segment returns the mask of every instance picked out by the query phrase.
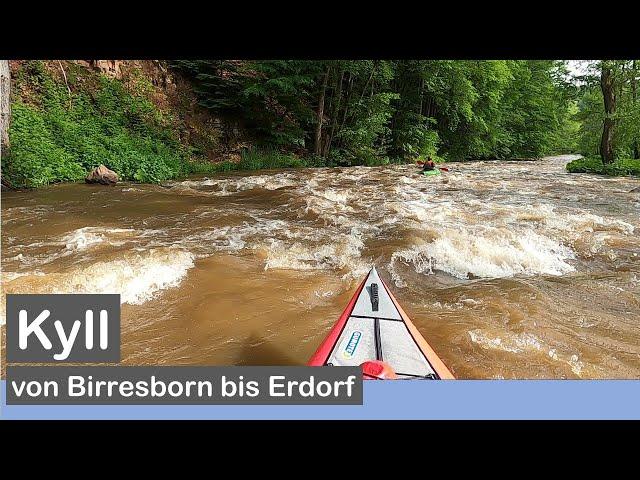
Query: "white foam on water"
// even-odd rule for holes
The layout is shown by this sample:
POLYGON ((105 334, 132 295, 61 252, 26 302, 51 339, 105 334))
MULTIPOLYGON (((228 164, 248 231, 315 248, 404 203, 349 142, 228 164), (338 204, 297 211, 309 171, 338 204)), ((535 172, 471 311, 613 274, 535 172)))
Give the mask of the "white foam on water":
POLYGON ((351 195, 347 192, 340 192, 334 189, 329 188, 316 193, 322 197, 331 202, 341 204, 346 204, 351 195))
POLYGON ((476 306, 481 305, 484 303, 480 300, 479 300, 471 298, 464 298, 460 300, 460 304, 461 303, 468 306, 476 306))
POLYGON ((65 245, 67 250, 84 250, 94 245, 107 241, 113 244, 118 242, 112 237, 120 237, 124 234, 134 235, 136 231, 132 229, 113 228, 91 227, 84 227, 75 230, 66 235, 61 238, 61 242, 65 245))
POLYGON ((219 251, 239 251, 246 247, 246 243, 243 239, 243 236, 248 235, 251 229, 250 228, 234 227, 225 226, 225 227, 216 228, 198 233, 184 238, 181 243, 185 245, 193 244, 194 247, 200 244, 204 243, 207 250, 212 249, 219 251))
POLYGON ((266 251, 265 270, 272 269, 289 269, 300 270, 346 269, 350 270, 345 276, 359 276, 367 272, 368 268, 361 258, 361 251, 365 244, 357 235, 341 235, 329 243, 311 245, 298 242, 287 242, 276 239, 269 239, 263 246, 266 251))
POLYGON ((543 221, 547 226, 556 230, 568 232, 575 234, 603 230, 611 232, 617 232, 624 235, 632 235, 635 230, 634 226, 624 221, 614 218, 607 218, 587 212, 574 211, 565 213, 557 212, 555 207, 548 205, 540 205, 531 207, 543 212, 543 221))
POLYGON ((441 271, 462 279, 473 277, 491 278, 524 275, 565 275, 583 264, 574 260, 598 253, 615 259, 617 245, 634 233, 634 226, 612 217, 599 216, 577 206, 551 205, 543 194, 535 198, 533 203, 514 201, 510 194, 535 193, 531 184, 518 180, 518 172, 529 172, 530 166, 511 165, 504 179, 485 176, 482 171, 495 165, 489 162, 457 167, 441 178, 448 183, 426 181, 416 174, 415 166, 375 168, 315 169, 309 175, 306 170, 259 175, 211 177, 167 184, 177 193, 182 189, 197 195, 226 196, 253 189, 274 190, 287 187, 287 195, 280 195, 257 208, 245 204, 243 196, 228 203, 228 210, 208 205, 199 206, 198 216, 212 219, 218 225, 198 227, 202 222, 181 219, 161 234, 134 231, 86 227, 66 234, 46 255, 47 259, 30 257, 28 245, 23 259, 13 259, 20 267, 50 263, 56 258, 81 252, 79 260, 103 249, 100 245, 134 242, 131 251, 145 252, 137 248, 178 246, 201 257, 220 252, 256 253, 264 258, 265 268, 302 269, 330 269, 348 271, 355 278, 366 273, 369 266, 362 257, 381 254, 389 263, 388 268, 396 285, 403 286, 400 265, 407 265, 418 273, 428 275, 441 271), (226 215, 231 219, 232 225, 224 225, 226 215), (247 220, 238 225, 238 218, 247 220))
POLYGON ((257 188, 262 188, 268 190, 276 190, 281 188, 293 186, 297 185, 296 177, 290 173, 277 173, 279 174, 267 175, 260 175, 256 176, 242 177, 232 180, 228 180, 229 184, 235 182, 235 186, 238 191, 242 191, 257 188))
POLYGON ((19 278, 29 276, 44 276, 45 273, 37 270, 32 272, 14 272, 2 270, 2 279, 3 283, 12 281, 19 278))
POLYGON ((141 237, 147 236, 149 232, 126 228, 115 228, 88 226, 71 231, 66 234, 53 239, 21 245, 19 254, 6 259, 6 261, 17 261, 26 266, 40 267, 44 265, 54 263, 59 259, 67 257, 90 250, 95 247, 100 245, 121 246, 128 242, 136 242, 141 237))
POLYGON ((198 194, 214 196, 229 196, 240 192, 257 188, 262 188, 268 190, 276 190, 281 188, 294 186, 298 184, 296 176, 287 172, 270 175, 257 175, 240 177, 224 178, 206 178, 199 180, 187 180, 179 182, 169 183, 170 187, 192 192, 198 194), (202 190, 202 187, 217 187, 217 190, 202 190))
POLYGON ((95 264, 74 275, 67 284, 74 290, 84 290, 93 293, 121 293, 121 302, 131 304, 141 304, 153 298, 159 292, 168 288, 177 287, 186 275, 188 270, 194 266, 194 258, 192 254, 186 251, 169 249, 162 251, 153 249, 146 254, 129 255, 127 258, 101 264, 95 264))
POLYGON ((206 230, 200 231, 195 234, 184 237, 180 240, 180 244, 190 249, 199 249, 201 246, 207 252, 213 251, 234 252, 240 251, 246 248, 255 248, 263 240, 277 234, 284 237, 291 238, 303 235, 301 232, 292 232, 288 229, 289 223, 282 220, 274 219, 267 219, 255 217, 253 221, 246 221, 238 225, 217 227, 206 230))
POLYGON ((315 290, 314 293, 317 297, 322 298, 327 298, 331 297, 335 295, 335 292, 331 290, 315 290))
POLYGON ((464 298, 460 300, 453 303, 447 302, 442 302, 438 301, 431 303, 432 306, 439 309, 453 311, 465 309, 474 309, 482 308, 483 302, 481 301, 469 298, 464 298))
POLYGON ((532 350, 541 351, 543 347, 542 341, 534 335, 529 333, 510 334, 504 338, 490 335, 479 329, 468 331, 470 339, 475 343, 486 349, 494 349, 511 353, 521 353, 527 350, 532 350))
MULTIPOLYGON (((510 277, 516 275, 533 275, 538 274, 561 275, 574 271, 574 267, 566 262, 574 257, 572 250, 558 242, 529 230, 519 233, 503 228, 486 227, 481 229, 448 229, 438 232, 438 236, 434 241, 393 252, 389 266, 390 271, 395 272, 395 263, 399 261, 412 265, 417 273, 432 274, 436 269, 462 279, 468 279, 470 274, 476 277, 493 278, 510 277)), ((403 285, 396 273, 394 280, 399 287, 403 285)))
MULTIPOLYGON (((516 275, 562 275, 574 271, 575 267, 570 262, 578 253, 582 256, 590 256, 634 234, 635 228, 630 223, 614 218, 607 218, 576 208, 561 208, 546 203, 508 205, 500 195, 482 199, 465 196, 451 201, 449 192, 445 194, 448 200, 441 201, 442 192, 422 189, 411 177, 406 177, 403 185, 394 186, 395 200, 385 203, 390 216, 399 217, 413 229, 423 229, 425 243, 396 251, 392 256, 389 269, 395 273, 394 280, 399 287, 404 283, 394 265, 399 261, 412 264, 418 273, 430 274, 437 270, 443 271, 459 278, 468 278, 469 274, 479 277, 508 277, 516 275)), ((615 253, 605 252, 609 259, 613 261, 615 253)), ((495 192, 495 184, 490 187, 495 192)))
POLYGON ((100 261, 87 265, 77 265, 63 272, 38 275, 29 274, 25 275, 14 274, 14 278, 3 280, 3 287, 13 290, 25 291, 31 289, 38 293, 91 293, 102 294, 111 293, 120 294, 122 303, 133 304, 141 304, 152 299, 161 291, 178 286, 194 264, 194 255, 187 251, 171 248, 161 248, 128 253, 111 261, 100 261), (12 288, 11 282, 20 282, 12 288))
POLYGON ((308 186, 307 191, 303 196, 307 206, 303 209, 303 213, 313 212, 320 217, 331 221, 336 214, 349 214, 354 212, 354 208, 347 204, 349 197, 349 193, 342 193, 332 189, 315 189, 308 186))
POLYGON ((571 368, 574 373, 578 376, 582 376, 582 372, 584 368, 584 362, 580 361, 578 356, 574 354, 570 358, 567 362, 571 368))
POLYGON ((510 332, 506 332, 500 336, 496 336, 488 333, 480 329, 476 329, 467 332, 472 342, 485 349, 496 350, 516 354, 520 354, 533 351, 541 352, 547 355, 551 359, 568 365, 576 376, 581 377, 586 365, 580 360, 578 355, 574 354, 559 353, 556 348, 551 348, 536 336, 530 333, 524 332, 516 334, 510 332))

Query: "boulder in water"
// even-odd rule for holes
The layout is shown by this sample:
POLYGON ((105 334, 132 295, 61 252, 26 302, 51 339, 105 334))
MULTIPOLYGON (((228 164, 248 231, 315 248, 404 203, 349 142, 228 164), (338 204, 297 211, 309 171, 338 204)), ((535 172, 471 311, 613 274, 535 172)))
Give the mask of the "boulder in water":
POLYGON ((629 193, 640 193, 640 187, 636 187, 629 191, 629 193))
POLYGON ((100 166, 94 168, 90 171, 85 179, 86 182, 93 184, 98 183, 104 185, 115 185, 118 180, 118 175, 114 172, 101 164, 100 166))

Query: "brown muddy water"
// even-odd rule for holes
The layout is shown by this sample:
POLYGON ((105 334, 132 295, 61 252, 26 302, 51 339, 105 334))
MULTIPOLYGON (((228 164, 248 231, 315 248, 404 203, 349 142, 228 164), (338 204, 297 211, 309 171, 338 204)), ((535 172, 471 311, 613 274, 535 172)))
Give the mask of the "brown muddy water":
POLYGON ((638 179, 567 174, 563 167, 572 157, 550 157, 538 162, 482 162, 450 165, 452 171, 437 177, 422 177, 413 166, 364 167, 227 174, 157 185, 120 184, 110 188, 73 183, 29 192, 2 193, 2 293, 120 293, 122 297, 122 363, 132 365, 304 365, 342 311, 360 279, 374 263, 423 334, 458 378, 640 378, 640 194, 628 192, 640 184, 638 179))

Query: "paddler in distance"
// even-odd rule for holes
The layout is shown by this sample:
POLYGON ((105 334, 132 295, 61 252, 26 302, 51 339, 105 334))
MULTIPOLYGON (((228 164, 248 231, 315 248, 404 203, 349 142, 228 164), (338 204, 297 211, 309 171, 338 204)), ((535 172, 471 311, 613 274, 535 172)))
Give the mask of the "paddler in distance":
POLYGON ((423 171, 428 171, 435 170, 436 167, 434 161, 430 158, 432 157, 428 157, 426 161, 423 164, 423 171))

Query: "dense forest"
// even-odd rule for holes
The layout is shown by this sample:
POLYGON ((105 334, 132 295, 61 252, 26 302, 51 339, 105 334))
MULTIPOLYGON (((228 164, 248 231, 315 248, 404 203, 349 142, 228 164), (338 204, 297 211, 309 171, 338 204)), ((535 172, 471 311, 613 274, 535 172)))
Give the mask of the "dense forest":
POLYGON ((638 98, 638 84, 640 80, 640 62, 636 60, 609 60, 596 62, 586 62, 586 72, 578 78, 580 87, 577 98, 578 109, 574 120, 579 126, 579 151, 586 157, 567 166, 570 171, 613 174, 631 174, 640 175, 640 102, 638 98))
POLYGON ((525 157, 535 157, 564 148, 567 141, 563 136, 575 87, 570 83, 563 61, 400 61, 364 60, 360 61, 269 61, 247 62, 219 61, 179 61, 171 63, 193 79, 201 104, 215 112, 243 119, 246 127, 265 144, 314 156, 323 164, 352 165, 410 161, 419 156, 430 155, 452 160, 525 157))
POLYGON ((236 159, 211 156, 213 146, 226 142, 225 137, 206 140, 206 135, 186 135, 182 117, 194 116, 153 102, 162 86, 146 80, 143 74, 133 72, 126 82, 101 75, 87 76, 80 67, 69 62, 48 68, 45 62, 25 62, 12 74, 11 117, 2 156, 3 183, 12 186, 37 186, 59 181, 80 181, 90 168, 103 163, 125 179, 146 182, 156 182, 193 173, 206 173, 219 170, 306 166, 376 165, 414 161, 429 156, 439 160, 538 158, 546 154, 580 152, 586 157, 569 166, 570 170, 614 174, 638 173, 640 106, 637 99, 638 67, 636 61, 586 61, 584 75, 571 75, 564 60, 442 60, 224 61, 193 60, 163 62, 164 68, 183 79, 196 107, 225 125, 233 125, 247 140, 236 159))

